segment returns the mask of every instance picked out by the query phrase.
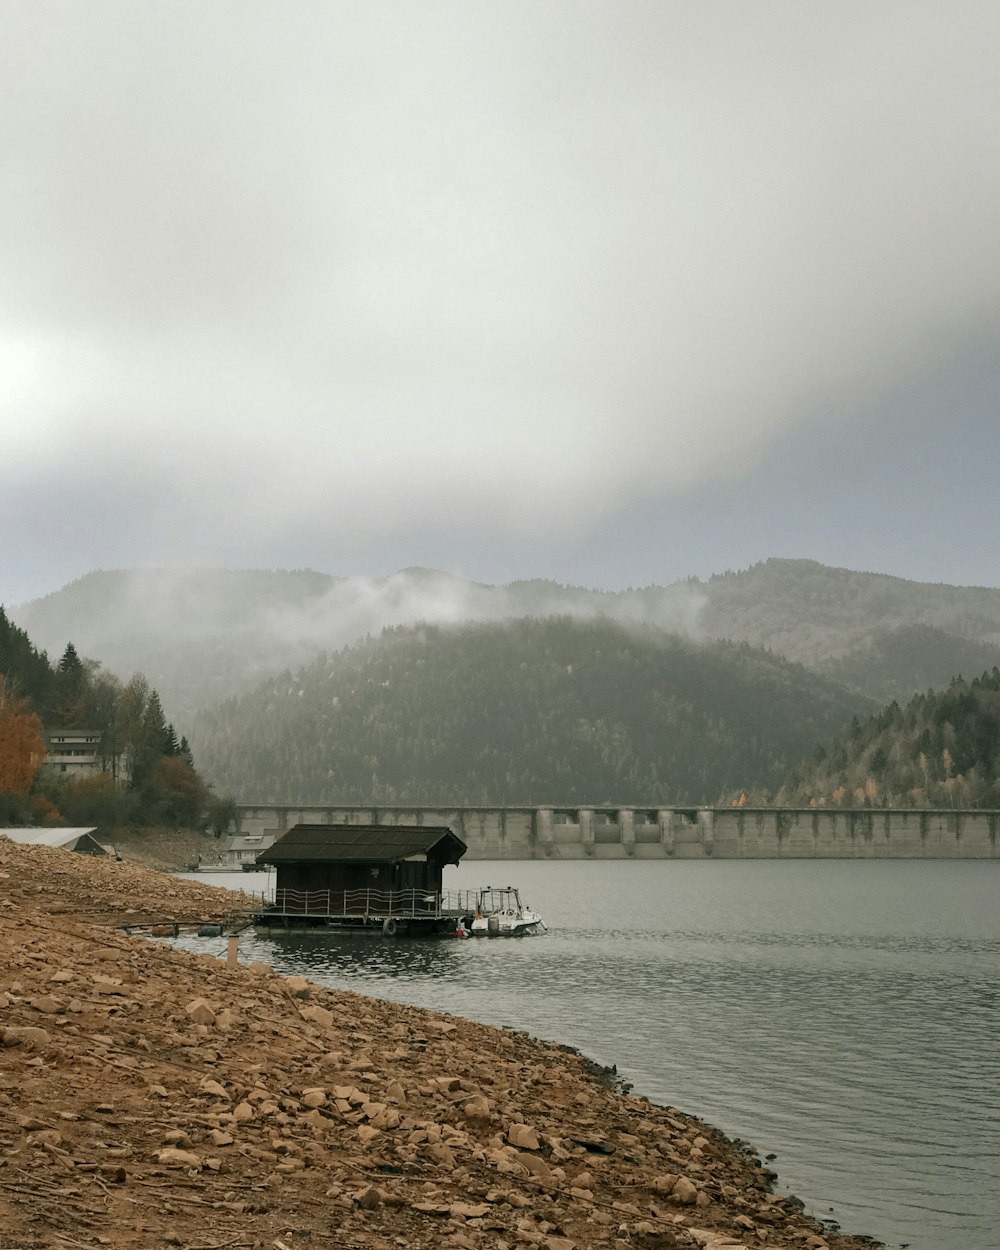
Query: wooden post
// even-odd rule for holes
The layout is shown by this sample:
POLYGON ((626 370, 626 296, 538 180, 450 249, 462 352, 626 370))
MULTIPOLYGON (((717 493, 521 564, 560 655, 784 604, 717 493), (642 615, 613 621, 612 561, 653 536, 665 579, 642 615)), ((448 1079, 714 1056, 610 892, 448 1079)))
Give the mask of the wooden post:
POLYGON ((238 967, 238 951, 239 941, 237 936, 232 936, 228 939, 227 962, 227 967, 238 967))

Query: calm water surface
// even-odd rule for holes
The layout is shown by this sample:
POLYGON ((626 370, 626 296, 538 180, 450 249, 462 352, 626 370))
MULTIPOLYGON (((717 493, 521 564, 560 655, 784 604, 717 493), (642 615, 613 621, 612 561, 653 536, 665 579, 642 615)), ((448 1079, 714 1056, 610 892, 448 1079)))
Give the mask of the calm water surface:
MULTIPOLYGON (((243 937, 241 960, 264 959, 286 974, 516 1028, 572 1045, 603 1064, 615 1064, 637 1094, 690 1111, 776 1158, 781 1188, 797 1193, 816 1216, 915 1250, 997 1250, 1000 1231, 1000 863, 811 861, 625 862, 477 862, 448 871, 449 889, 513 883, 551 926, 545 936, 517 940, 407 941, 355 938, 243 937)), ((263 889, 266 877, 238 874, 215 878, 220 884, 263 889)), ((211 939, 184 939, 198 949, 211 949, 211 939)))

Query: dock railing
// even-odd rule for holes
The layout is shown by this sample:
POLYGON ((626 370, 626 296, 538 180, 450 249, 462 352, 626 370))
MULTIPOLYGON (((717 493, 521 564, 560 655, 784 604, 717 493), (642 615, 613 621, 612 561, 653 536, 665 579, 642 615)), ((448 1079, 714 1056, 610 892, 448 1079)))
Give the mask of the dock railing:
POLYGON ((271 914, 356 919, 371 921, 390 919, 428 919, 456 918, 474 913, 480 891, 448 891, 436 893, 418 889, 394 890, 359 889, 355 890, 309 890, 277 889, 272 902, 262 898, 261 910, 271 914))

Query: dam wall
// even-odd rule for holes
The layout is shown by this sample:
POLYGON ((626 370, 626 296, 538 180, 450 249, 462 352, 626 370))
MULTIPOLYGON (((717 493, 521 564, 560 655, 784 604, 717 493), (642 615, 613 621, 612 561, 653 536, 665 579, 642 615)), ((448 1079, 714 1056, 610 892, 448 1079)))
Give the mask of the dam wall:
POLYGON ((236 823, 237 833, 274 838, 298 823, 448 826, 468 845, 468 860, 601 859, 702 859, 863 858, 996 859, 1000 811, 971 810, 622 807, 486 806, 430 807, 372 805, 240 805, 236 823))

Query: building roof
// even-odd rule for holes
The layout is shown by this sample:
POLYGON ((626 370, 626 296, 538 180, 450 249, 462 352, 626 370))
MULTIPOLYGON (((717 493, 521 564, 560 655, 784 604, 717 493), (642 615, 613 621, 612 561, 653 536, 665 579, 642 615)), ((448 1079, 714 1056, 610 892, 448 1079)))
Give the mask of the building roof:
POLYGON ((223 851, 250 850, 256 850, 261 851, 268 848, 275 840, 272 834, 241 834, 239 835, 230 835, 222 839, 221 843, 223 851))
POLYGON ((102 850, 106 850, 96 839, 97 827, 14 827, 0 829, 0 836, 4 836, 17 843, 46 846, 57 849, 73 846, 82 838, 87 838, 102 850))
POLYGON ((447 826, 322 825, 298 824, 276 839, 272 846, 257 857, 257 863, 268 864, 311 862, 392 863, 418 855, 436 852, 448 863, 457 864, 468 847, 447 826))

